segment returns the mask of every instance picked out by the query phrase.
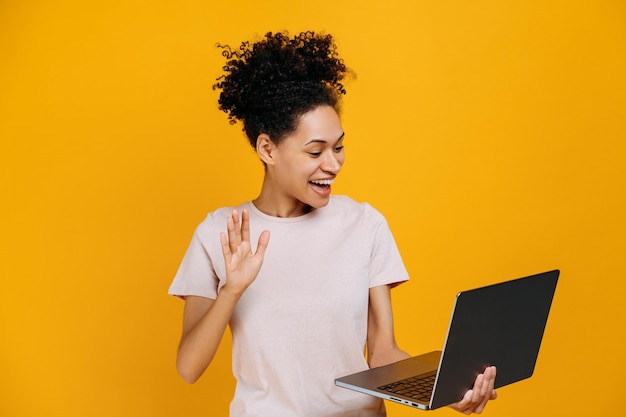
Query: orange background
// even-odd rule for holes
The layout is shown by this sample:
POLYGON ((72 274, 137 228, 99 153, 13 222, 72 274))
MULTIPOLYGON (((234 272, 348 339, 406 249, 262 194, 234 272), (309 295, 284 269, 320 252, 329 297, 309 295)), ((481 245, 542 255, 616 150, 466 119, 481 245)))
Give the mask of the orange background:
MULTIPOLYGON (((0 4, 0 191, 1 195, 0 416, 224 416, 233 389, 227 340, 210 371, 196 385, 185 385, 175 373, 174 361, 183 303, 165 294, 195 228, 209 210, 256 197, 263 171, 240 131, 216 107, 217 94, 210 89, 224 61, 214 43, 236 44, 271 30, 320 30, 334 34, 346 63, 358 74, 348 85, 343 117, 347 160, 334 191, 370 202, 387 216, 413 280, 393 291, 397 336, 402 348, 415 353, 441 348, 456 291, 555 268, 563 270, 534 378, 502 389, 486 416, 624 416, 621 376, 625 373, 624 290, 626 87, 626 5, 621 1, 417 1, 351 2, 235 1, 227 3, 196 1, 161 2, 112 0, 108 2, 3 0, 0 4), (429 319, 416 327, 414 315, 429 319)), ((417 416, 423 412, 390 404, 390 416, 417 416)), ((457 415, 447 408, 432 414, 457 415)))

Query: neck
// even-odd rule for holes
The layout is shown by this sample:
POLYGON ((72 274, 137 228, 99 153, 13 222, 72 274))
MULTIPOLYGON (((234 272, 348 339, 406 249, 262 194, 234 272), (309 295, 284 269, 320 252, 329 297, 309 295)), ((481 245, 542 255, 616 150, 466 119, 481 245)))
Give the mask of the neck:
POLYGON ((270 216, 282 218, 297 217, 308 213, 312 211, 312 207, 298 200, 285 195, 279 192, 268 179, 266 175, 263 183, 260 194, 253 202, 256 208, 262 212, 270 216))

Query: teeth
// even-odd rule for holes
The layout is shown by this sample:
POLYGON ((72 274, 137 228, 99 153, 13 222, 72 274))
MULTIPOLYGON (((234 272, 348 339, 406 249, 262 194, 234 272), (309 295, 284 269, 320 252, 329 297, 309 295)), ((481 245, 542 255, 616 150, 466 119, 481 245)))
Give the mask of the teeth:
POLYGON ((334 179, 330 179, 332 180, 314 180, 310 181, 311 183, 319 185, 331 185, 334 181, 334 179))

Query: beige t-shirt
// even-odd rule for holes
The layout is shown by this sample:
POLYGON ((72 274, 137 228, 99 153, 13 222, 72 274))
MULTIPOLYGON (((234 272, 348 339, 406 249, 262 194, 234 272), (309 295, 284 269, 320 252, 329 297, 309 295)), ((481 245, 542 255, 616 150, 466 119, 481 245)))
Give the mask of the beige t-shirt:
MULTIPOLYGON (((335 386, 334 378, 367 369, 364 353, 367 333, 368 293, 372 287, 403 282, 409 277, 384 217, 367 203, 358 203, 346 196, 332 196, 328 205, 297 218, 275 218, 262 213, 250 202, 242 204, 238 211, 245 207, 250 211, 251 241, 254 247, 262 230, 270 230, 271 235, 261 272, 239 301, 230 322, 233 338, 233 370, 237 383, 230 413, 232 417, 323 417, 340 416, 379 417, 385 414, 382 401, 373 397, 335 386)), ((195 295, 214 299, 226 279, 218 232, 226 231, 226 221, 233 207, 214 210, 198 227, 168 293, 178 296, 195 295)))

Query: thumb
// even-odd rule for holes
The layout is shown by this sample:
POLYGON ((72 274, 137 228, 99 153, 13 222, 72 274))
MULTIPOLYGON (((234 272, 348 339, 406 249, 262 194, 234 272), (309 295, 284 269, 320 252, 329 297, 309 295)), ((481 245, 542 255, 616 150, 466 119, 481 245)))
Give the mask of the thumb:
POLYGON ((257 249, 255 255, 258 255, 263 258, 266 250, 269 243, 270 233, 268 230, 264 230, 259 237, 258 242, 257 249))

